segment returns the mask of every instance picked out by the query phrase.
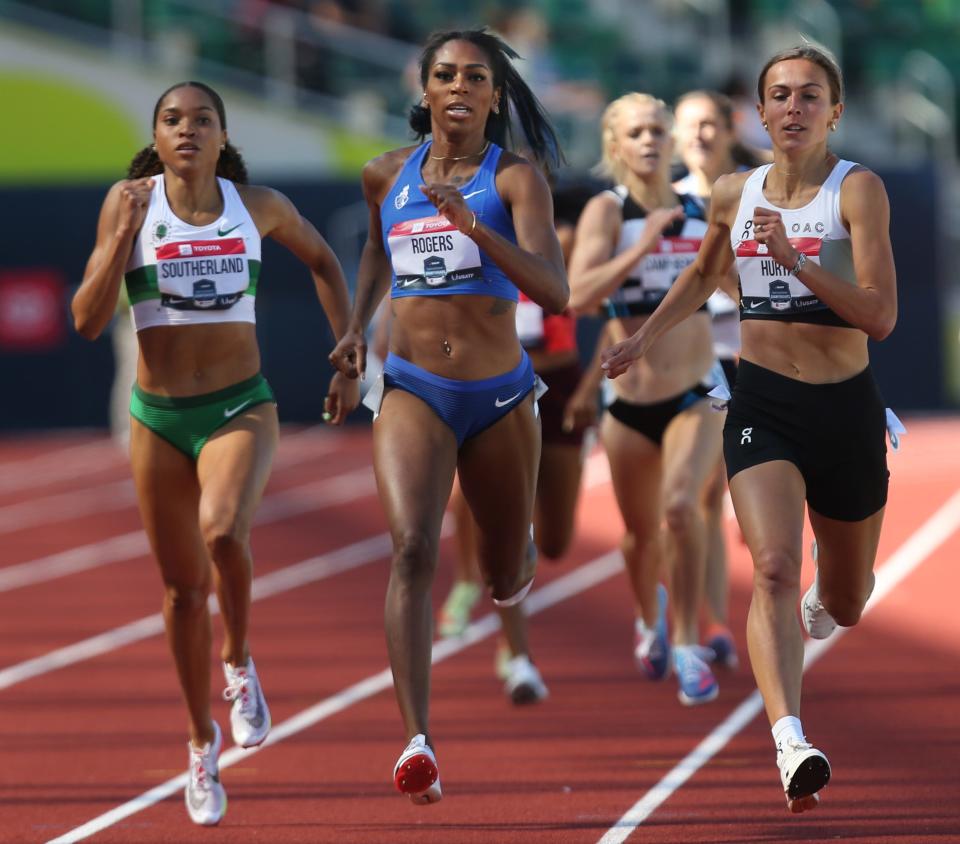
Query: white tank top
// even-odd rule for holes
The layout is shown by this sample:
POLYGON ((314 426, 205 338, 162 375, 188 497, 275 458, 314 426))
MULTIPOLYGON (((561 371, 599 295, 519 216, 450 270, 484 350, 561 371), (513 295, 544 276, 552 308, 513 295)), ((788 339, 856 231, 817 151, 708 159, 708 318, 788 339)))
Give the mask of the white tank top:
POLYGON ((164 178, 162 174, 153 177, 155 181, 145 219, 135 242, 125 273, 125 281, 136 331, 155 326, 234 322, 255 322, 255 297, 261 262, 261 238, 232 181, 217 177, 224 202, 223 212, 218 219, 205 226, 193 226, 177 218, 169 207, 164 186, 164 178))
MULTIPOLYGON (((706 215, 702 204, 692 196, 684 195, 676 197, 686 216, 664 230, 653 251, 643 256, 630 270, 622 286, 607 299, 608 314, 611 318, 652 313, 663 299, 682 270, 695 260, 703 236, 707 229, 706 215)), ((620 185, 606 193, 616 199, 621 206, 623 219, 615 254, 620 254, 633 246, 641 237, 646 226, 647 211, 632 199, 626 186, 620 185)))
POLYGON ((763 184, 772 165, 760 166, 748 177, 744 185, 734 225, 731 229, 731 245, 735 254, 741 292, 740 319, 780 320, 848 327, 848 323, 831 310, 785 267, 768 255, 766 246, 753 240, 752 219, 755 206, 772 208, 781 214, 790 243, 810 260, 850 283, 855 285, 850 235, 843 225, 840 213, 840 191, 843 180, 857 163, 840 159, 813 199, 802 208, 788 209, 776 207, 763 196, 763 184))

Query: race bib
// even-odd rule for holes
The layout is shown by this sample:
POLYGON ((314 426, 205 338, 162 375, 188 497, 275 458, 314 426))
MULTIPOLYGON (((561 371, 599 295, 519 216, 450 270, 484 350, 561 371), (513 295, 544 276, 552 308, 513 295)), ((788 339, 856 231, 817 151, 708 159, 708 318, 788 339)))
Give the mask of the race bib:
POLYGON ((181 309, 223 309, 232 306, 248 288, 250 281, 249 267, 243 238, 226 238, 219 240, 182 241, 161 245, 156 249, 157 267, 157 282, 162 305, 181 309))
POLYGON ((462 283, 483 279, 479 249, 474 241, 463 234, 444 217, 434 216, 395 224, 390 231, 388 237, 395 279, 394 286, 400 290, 427 290, 452 288, 462 283))
POLYGON ((669 289, 675 279, 688 265, 694 261, 701 242, 700 238, 666 237, 661 239, 655 252, 643 256, 631 272, 629 277, 641 279, 643 290, 664 292, 669 289))
MULTIPOLYGON (((821 309, 825 307, 816 295, 801 281, 791 273, 791 269, 780 264, 768 254, 767 246, 754 240, 744 240, 736 248, 741 286, 741 301, 743 310, 751 314, 793 314, 805 311, 821 309)), ((811 263, 819 263, 822 240, 818 238, 789 238, 790 242, 797 251, 805 254, 811 263)))

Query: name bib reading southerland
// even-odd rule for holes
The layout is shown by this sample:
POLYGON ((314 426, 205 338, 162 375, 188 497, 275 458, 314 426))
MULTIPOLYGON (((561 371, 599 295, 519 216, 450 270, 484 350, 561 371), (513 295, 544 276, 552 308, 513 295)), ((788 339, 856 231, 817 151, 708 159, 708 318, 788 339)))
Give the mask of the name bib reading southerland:
POLYGON ((483 279, 480 254, 477 245, 441 215, 395 223, 389 231, 388 239, 395 279, 394 286, 400 290, 430 290, 454 287, 461 283, 483 279))
POLYGON ((231 307, 247 289, 250 283, 250 273, 244 240, 240 237, 217 240, 192 240, 164 244, 156 249, 157 286, 161 294, 161 305, 180 309, 223 309, 231 307))

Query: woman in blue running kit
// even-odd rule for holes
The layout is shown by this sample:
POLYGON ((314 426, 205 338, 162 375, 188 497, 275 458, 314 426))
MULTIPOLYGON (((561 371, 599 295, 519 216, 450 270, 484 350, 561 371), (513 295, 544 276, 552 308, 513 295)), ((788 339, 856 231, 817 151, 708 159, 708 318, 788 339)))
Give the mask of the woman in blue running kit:
MULTIPOLYGON (((95 340, 110 322, 124 283, 139 343, 139 360, 131 405, 130 456, 142 519, 165 586, 163 616, 189 718, 189 776, 184 799, 191 819, 201 825, 216 825, 226 811, 226 797, 217 772, 223 737, 210 709, 211 626, 207 598, 214 582, 224 620, 223 664, 233 739, 247 748, 264 742, 271 720, 247 642, 253 568, 249 539, 254 513, 269 475, 278 435, 278 417, 273 395, 260 370, 254 307, 260 272, 260 239, 268 235, 286 247, 309 268, 325 311, 338 338, 347 326, 350 299, 340 265, 327 243, 286 197, 267 187, 247 185, 246 165, 227 137, 225 108, 219 94, 200 82, 184 82, 165 91, 154 106, 153 144, 138 153, 129 167, 129 179, 114 184, 103 203, 94 248, 72 305, 76 328, 86 338, 95 340)), ((330 385, 325 410, 338 425, 360 400, 357 385, 337 371, 330 385)))
POLYGON ((386 599, 385 625, 396 694, 409 743, 394 768, 394 784, 415 803, 433 803, 442 797, 428 721, 432 628, 430 591, 436 569, 441 523, 456 471, 479 530, 480 565, 494 601, 511 604, 520 602, 532 583, 536 559, 526 556, 540 453, 540 430, 535 411, 535 374, 518 338, 514 320, 519 290, 550 313, 559 313, 567 303, 568 287, 553 222, 550 190, 537 164, 503 149, 513 110, 526 146, 537 158, 557 160, 555 136, 537 101, 509 61, 517 54, 486 30, 435 33, 428 41, 419 60, 423 100, 411 112, 411 128, 425 143, 385 153, 364 167, 363 187, 370 211, 369 236, 363 251, 350 327, 330 358, 346 375, 364 375, 366 348, 363 332, 388 287, 392 302, 392 331, 382 380, 364 400, 374 408, 374 465, 395 548, 386 599))
POLYGON ((724 429, 724 454, 735 511, 754 562, 754 585, 747 630, 750 660, 773 733, 782 785, 791 812, 813 809, 832 772, 824 754, 806 741, 799 718, 804 644, 797 619, 805 503, 819 550, 817 577, 801 601, 802 624, 813 638, 825 638, 838 626, 856 625, 875 582, 873 570, 887 496, 885 410, 869 366, 868 339, 883 340, 893 329, 897 314, 896 276, 889 234, 889 204, 882 181, 872 172, 829 151, 828 139, 843 114, 842 76, 832 57, 806 44, 780 53, 766 62, 758 81, 758 110, 773 144, 773 163, 747 172, 721 176, 711 197, 710 224, 695 263, 681 274, 657 310, 634 335, 603 352, 603 367, 615 379, 646 353, 659 335, 702 305, 734 263, 740 278, 741 359, 724 429))

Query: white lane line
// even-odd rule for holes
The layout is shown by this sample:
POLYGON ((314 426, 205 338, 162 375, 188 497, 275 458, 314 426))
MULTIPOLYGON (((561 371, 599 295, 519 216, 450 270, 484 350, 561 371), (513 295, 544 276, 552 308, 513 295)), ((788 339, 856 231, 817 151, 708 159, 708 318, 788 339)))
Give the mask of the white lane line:
MULTIPOLYGON (((639 800, 599 839, 598 844, 621 844, 691 777, 711 760, 727 743, 741 732, 763 709, 760 693, 755 690, 720 724, 649 791, 639 800)), ((891 591, 928 558, 960 528, 960 490, 958 490, 895 552, 877 572, 874 591, 863 613, 869 613, 891 591)), ((839 628, 826 640, 807 640, 804 649, 804 673, 853 628, 839 628)))
MULTIPOLYGON (((0 671, 0 690, 6 689, 32 678, 58 670, 112 651, 127 645, 162 633, 164 628, 162 614, 157 613, 14 665, 0 671)), ((389 534, 383 533, 343 547, 332 552, 314 557, 255 579, 252 588, 252 599, 256 601, 317 581, 384 558, 390 551, 389 534)), ((215 597, 211 594, 208 604, 212 615, 220 613, 215 597)))
MULTIPOLYGON (((148 554, 150 549, 145 536, 141 529, 124 534, 21 563, 0 568, 0 593, 34 585, 113 563, 131 560, 148 554)), ((258 509, 254 524, 260 525, 300 515, 311 510, 340 504, 375 492, 375 482, 371 466, 365 466, 360 469, 275 493, 265 497, 258 509), (328 484, 335 487, 333 493, 326 489, 328 484)), ((602 452, 597 452, 586 461, 584 472, 584 484, 587 489, 609 481, 609 466, 602 452)), ((295 436, 303 436, 314 431, 308 429, 295 436)))
POLYGON ((126 461, 121 450, 110 439, 101 439, 91 442, 58 448, 52 451, 46 451, 32 457, 16 461, 0 462, 0 494, 32 488, 61 480, 120 466, 126 461))
MULTIPOLYGON (((295 715, 274 727, 265 743, 259 747, 245 750, 233 746, 219 757, 221 770, 309 728, 319 722, 391 688, 392 676, 390 669, 386 668, 295 715)), ((582 592, 623 571, 622 555, 614 550, 584 565, 531 593, 525 604, 529 615, 533 615, 582 592)), ((162 801, 186 787, 187 774, 183 773, 153 788, 133 799, 48 842, 48 844, 69 844, 80 841, 162 801)), ((490 613, 469 626, 463 637, 440 640, 433 645, 432 664, 439 664, 499 630, 499 620, 495 613, 490 613)))
MULTIPOLYGON (((22 563, 0 568, 0 593, 33 585, 112 563, 138 558, 150 553, 149 545, 143 530, 138 530, 22 563)), ((376 490, 372 469, 367 465, 359 469, 274 493, 264 499, 257 511, 253 524, 263 525, 344 503, 374 494, 376 490)))
MULTIPOLYGON (((78 478, 128 465, 126 451, 109 438, 99 438, 89 442, 57 448, 17 461, 0 462, 0 494, 29 489, 78 478)), ((319 426, 314 426, 288 433, 282 432, 275 467, 302 462, 304 443, 313 448, 319 445, 318 453, 310 455, 311 459, 337 448, 339 437, 319 426)))
POLYGON ((132 480, 123 480, 98 485, 91 488, 76 489, 40 498, 27 499, 11 505, 0 507, 0 534, 13 532, 38 526, 131 507, 137 503, 132 480))
MULTIPOLYGON (((0 570, 0 592, 89 569, 106 563, 135 558, 149 553, 148 541, 140 530, 107 541, 53 555, 47 558, 0 570)), ((158 613, 0 670, 0 691, 29 679, 93 657, 161 632, 158 613)), ((374 494, 375 486, 372 468, 368 466, 355 471, 280 493, 261 504, 255 523, 262 524, 374 494)), ((253 580, 253 599, 267 596, 258 592, 262 582, 279 583, 285 578, 291 578, 290 590, 310 580, 297 580, 303 567, 310 568, 316 557, 253 580)), ((603 454, 595 454, 586 462, 585 485, 587 489, 605 483, 610 475, 603 469, 607 465, 603 454)), ((445 520, 443 536, 448 535, 445 520)))
MULTIPOLYGON (((0 534, 97 514, 136 507, 135 489, 131 479, 126 477, 119 480, 76 486, 71 489, 50 494, 43 497, 25 499, 0 507, 0 534)), ((321 459, 337 447, 332 437, 320 442, 318 448, 311 443, 309 452, 302 446, 290 446, 282 451, 274 460, 273 471, 277 472, 292 465, 303 466, 314 460, 321 459)), ((81 478, 86 481, 93 472, 92 468, 71 472, 58 480, 81 478)), ((301 433, 289 437, 296 442, 308 439, 301 433)))

